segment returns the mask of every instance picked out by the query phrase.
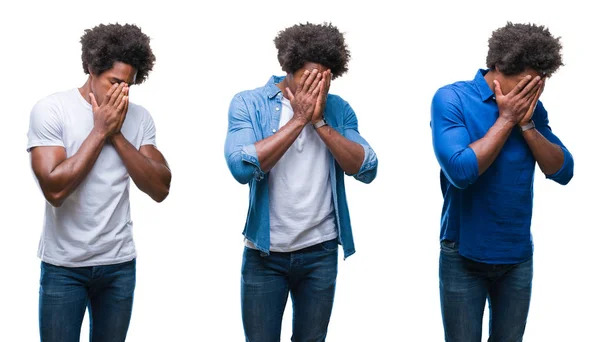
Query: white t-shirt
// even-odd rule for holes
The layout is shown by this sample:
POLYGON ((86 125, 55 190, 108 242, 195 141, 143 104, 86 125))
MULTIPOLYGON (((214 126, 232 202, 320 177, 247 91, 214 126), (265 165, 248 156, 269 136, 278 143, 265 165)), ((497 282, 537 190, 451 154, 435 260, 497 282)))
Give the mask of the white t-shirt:
MULTIPOLYGON (((119 155, 112 145, 106 143, 103 148, 91 171, 73 193, 69 195, 60 207, 56 208, 46 201, 43 231, 39 244, 38 255, 43 261, 54 265, 72 267, 80 267, 113 264, 129 261, 135 258, 136 254, 132 233, 132 222, 130 216, 129 190, 130 184, 129 175, 119 155)), ((74 155, 93 128, 93 117, 92 106, 80 95, 78 88, 51 95, 39 101, 31 111, 27 150, 37 146, 61 146, 65 148, 67 157, 74 155)), ((137 149, 144 145, 155 145, 155 127, 151 116, 143 107, 130 103, 121 131, 125 138, 137 149)))
MULTIPOLYGON (((305 126, 300 134, 282 157, 270 171, 268 180, 270 223, 270 250, 276 252, 289 252, 312 246, 319 243, 333 239, 337 237, 330 179, 331 156, 326 146, 311 124, 305 126)), ((288 99, 282 97, 282 107, 279 128, 285 125, 293 116, 293 110, 288 99)))

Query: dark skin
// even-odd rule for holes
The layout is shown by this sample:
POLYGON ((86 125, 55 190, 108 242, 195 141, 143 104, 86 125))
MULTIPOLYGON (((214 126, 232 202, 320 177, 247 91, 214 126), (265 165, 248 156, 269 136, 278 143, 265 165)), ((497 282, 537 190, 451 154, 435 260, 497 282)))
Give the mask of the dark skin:
POLYGON ((79 90, 80 94, 92 105, 94 120, 94 127, 75 154, 67 158, 65 148, 57 146, 45 146, 35 147, 31 152, 31 158, 32 168, 47 201, 55 207, 61 206, 65 199, 76 189, 89 173, 106 143, 112 144, 121 158, 130 176, 138 188, 150 196, 153 200, 160 202, 166 198, 169 192, 171 177, 171 173, 165 159, 158 149, 151 145, 141 146, 139 151, 127 141, 120 131, 126 117, 129 101, 129 85, 135 82, 136 70, 130 65, 116 61, 112 68, 98 75, 91 73, 86 82, 79 90))
MULTIPOLYGON (((290 102, 294 112, 292 119, 271 136, 255 143, 258 158, 263 171, 268 172, 286 152, 300 134, 303 128, 310 123, 314 124, 323 118, 324 111, 331 80, 331 71, 319 64, 308 62, 300 69, 294 73, 288 73, 283 81, 276 85, 281 89, 283 94, 290 102)), ((347 174, 356 174, 359 170, 364 159, 364 151, 361 145, 347 139, 329 126, 323 126, 316 130, 318 134, 328 148, 339 165, 347 174)))
MULTIPOLYGON (((520 74, 508 76, 495 69, 488 72, 484 77, 490 88, 494 91, 499 111, 499 116, 496 122, 488 131, 485 136, 469 145, 475 153, 478 161, 479 175, 483 174, 491 165, 497 157, 512 131, 517 125, 522 126, 530 122, 536 105, 545 85, 545 77, 531 69, 527 69, 520 74)), ((541 170, 547 175, 557 172, 563 164, 564 154, 559 146, 550 142, 534 128, 523 132, 523 136, 541 170)))

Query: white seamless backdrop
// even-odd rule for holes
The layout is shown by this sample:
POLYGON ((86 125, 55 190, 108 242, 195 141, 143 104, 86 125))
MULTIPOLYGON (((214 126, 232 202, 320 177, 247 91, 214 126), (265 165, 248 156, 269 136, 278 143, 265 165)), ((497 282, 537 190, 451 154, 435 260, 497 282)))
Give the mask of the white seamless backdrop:
MULTIPOLYGON (((173 179, 170 197, 158 205, 132 186, 132 212, 138 257, 137 287, 128 341, 243 341, 239 294, 243 228, 249 191, 230 176, 223 155, 229 101, 236 92, 262 86, 272 74, 281 74, 273 41, 279 30, 297 23, 330 21, 345 33, 352 56, 348 73, 332 83, 331 91, 349 101, 357 113, 360 130, 376 151, 380 160, 378 177, 370 186, 346 179, 357 254, 340 263, 336 298, 327 341, 443 341, 438 289, 439 218, 442 200, 439 187, 439 168, 432 151, 429 123, 430 100, 438 87, 455 81, 472 79, 477 69, 485 66, 488 39, 493 30, 510 21, 543 24, 562 39, 565 65, 548 81, 542 99, 549 112, 551 126, 575 156, 575 178, 564 188, 536 174, 533 230, 535 245, 534 288, 525 341, 591 341, 597 338, 600 299, 597 291, 598 197, 598 112, 595 74, 599 32, 595 12, 582 2, 512 1, 485 4, 475 1, 354 2, 340 1, 269 2, 221 1, 208 3, 176 1, 156 3, 138 0, 125 2, 27 1, 4 3, 0 12, 2 133, 0 137, 2 152, 0 175, 4 195, 0 197, 0 266, 0 341, 36 341, 39 267, 36 251, 43 220, 43 198, 33 178, 25 149, 30 109, 44 95, 83 85, 79 39, 85 29, 101 23, 136 23, 150 36, 158 62, 146 83, 131 89, 131 101, 145 106, 155 118, 158 145, 172 167, 173 179)), ((283 341, 291 337, 291 304, 283 319, 283 341)), ((82 329, 82 341, 87 341, 87 316, 82 329)))

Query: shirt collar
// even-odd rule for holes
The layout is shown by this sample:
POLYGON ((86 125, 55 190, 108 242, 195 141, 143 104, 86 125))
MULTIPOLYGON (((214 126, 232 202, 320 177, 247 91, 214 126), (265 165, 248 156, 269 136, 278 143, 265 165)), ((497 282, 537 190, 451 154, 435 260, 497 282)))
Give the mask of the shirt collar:
POLYGON ((489 69, 479 69, 476 74, 475 79, 474 77, 474 82, 480 94, 482 101, 486 101, 490 98, 494 96, 494 93, 487 83, 484 77, 489 71, 489 69))
POLYGON ((265 89, 268 97, 271 99, 280 93, 282 91, 277 86, 276 84, 280 83, 286 77, 284 76, 271 76, 269 80, 265 86, 265 89))

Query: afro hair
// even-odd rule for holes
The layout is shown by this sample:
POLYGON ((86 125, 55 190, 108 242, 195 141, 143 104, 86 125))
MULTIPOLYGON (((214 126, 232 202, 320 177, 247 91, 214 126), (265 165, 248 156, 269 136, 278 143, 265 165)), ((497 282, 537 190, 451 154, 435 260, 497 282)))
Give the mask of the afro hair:
POLYGON ((486 62, 488 68, 496 68, 505 75, 514 75, 523 72, 526 68, 530 68, 543 75, 552 75, 559 67, 563 65, 561 53, 562 46, 560 42, 560 37, 555 38, 545 26, 538 26, 534 24, 514 24, 508 21, 507 25, 494 31, 488 42, 489 49, 486 62))
POLYGON ((114 62, 121 62, 133 66, 137 71, 135 84, 140 84, 145 81, 155 62, 155 57, 150 47, 150 38, 142 32, 140 28, 135 25, 129 24, 121 25, 117 23, 107 25, 101 24, 91 29, 87 29, 81 38, 82 50, 82 63, 85 74, 92 73, 98 75, 107 70, 112 69, 114 62))
POLYGON ((344 74, 348 70, 347 66, 350 58, 350 53, 346 44, 342 33, 334 25, 325 23, 321 25, 307 23, 295 25, 279 32, 277 36, 274 40, 275 45, 278 51, 278 60, 283 70, 287 73, 293 73, 302 68, 308 62, 320 64, 331 70, 333 79, 344 74))

